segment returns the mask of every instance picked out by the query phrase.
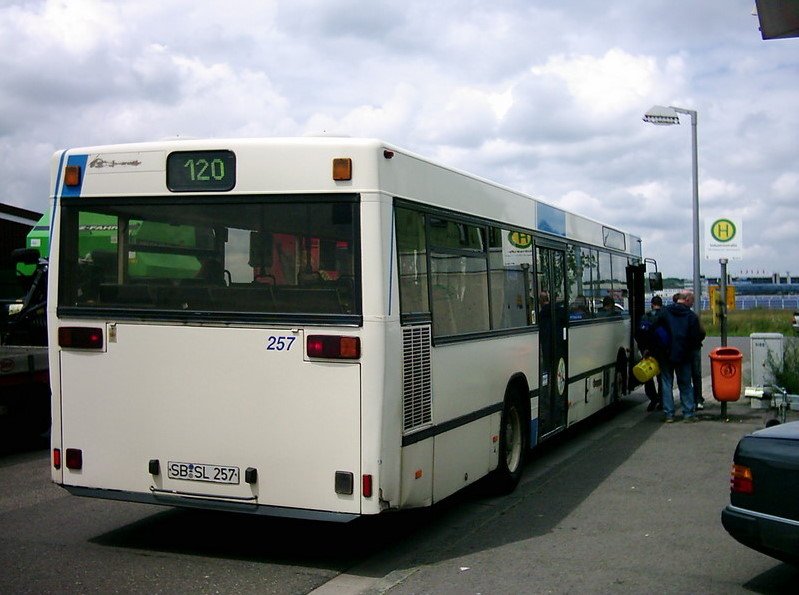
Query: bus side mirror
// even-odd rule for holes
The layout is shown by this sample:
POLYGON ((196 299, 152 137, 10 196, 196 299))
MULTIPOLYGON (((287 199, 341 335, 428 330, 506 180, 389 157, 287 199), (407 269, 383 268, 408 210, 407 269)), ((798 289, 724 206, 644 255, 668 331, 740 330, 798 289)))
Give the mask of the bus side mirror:
POLYGON ((662 274, 659 272, 653 272, 648 274, 649 288, 650 292, 663 291, 663 283, 662 274))
POLYGON ((268 232, 256 232, 254 231, 250 233, 249 260, 248 264, 253 267, 268 269, 272 267, 272 234, 268 232))

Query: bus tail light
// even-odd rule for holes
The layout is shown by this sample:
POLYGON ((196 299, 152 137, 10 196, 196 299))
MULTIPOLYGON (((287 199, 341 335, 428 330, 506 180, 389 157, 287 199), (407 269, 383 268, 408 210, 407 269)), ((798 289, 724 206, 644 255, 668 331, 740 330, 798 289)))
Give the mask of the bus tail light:
POLYGON ((309 357, 315 358, 338 359, 348 359, 350 360, 359 359, 360 355, 360 338, 334 335, 309 335, 306 340, 307 353, 309 357))
POLYGON ((103 336, 102 329, 98 328, 80 327, 61 327, 58 331, 58 342, 60 347, 72 349, 92 349, 97 350, 103 348, 103 336))
POLYGON ((730 484, 732 493, 745 494, 752 494, 754 491, 753 476, 750 468, 741 465, 733 464, 731 471, 731 477, 730 484))
POLYGON ((67 448, 66 450, 65 463, 67 468, 71 470, 78 470, 82 469, 82 449, 67 448))
POLYGON ((52 459, 53 467, 57 470, 61 468, 61 450, 58 448, 54 448, 52 454, 52 459))
POLYGON ((362 495, 367 498, 372 497, 373 491, 373 476, 370 474, 364 474, 362 477, 362 495))

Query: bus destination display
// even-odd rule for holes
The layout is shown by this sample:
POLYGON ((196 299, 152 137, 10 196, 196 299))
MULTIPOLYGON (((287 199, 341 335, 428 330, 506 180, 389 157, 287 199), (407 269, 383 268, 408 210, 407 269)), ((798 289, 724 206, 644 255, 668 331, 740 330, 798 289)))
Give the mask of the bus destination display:
POLYGON ((191 151, 173 152, 167 156, 167 186, 169 190, 177 192, 211 192, 228 191, 234 188, 236 181, 236 161, 235 154, 228 150, 218 150, 214 151, 191 151))

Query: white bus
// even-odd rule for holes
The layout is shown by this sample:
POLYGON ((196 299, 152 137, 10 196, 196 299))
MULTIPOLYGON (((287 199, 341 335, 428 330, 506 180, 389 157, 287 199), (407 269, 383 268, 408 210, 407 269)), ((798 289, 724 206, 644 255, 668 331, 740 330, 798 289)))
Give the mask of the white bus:
POLYGON ((631 311, 641 311, 643 262, 639 238, 375 140, 334 138, 187 140, 80 148, 55 153, 52 162, 52 231, 48 312, 52 393, 52 480, 76 495, 140 502, 342 521, 389 510, 431 505, 487 475, 501 491, 516 487, 529 448, 613 403, 624 393, 632 362, 631 311))

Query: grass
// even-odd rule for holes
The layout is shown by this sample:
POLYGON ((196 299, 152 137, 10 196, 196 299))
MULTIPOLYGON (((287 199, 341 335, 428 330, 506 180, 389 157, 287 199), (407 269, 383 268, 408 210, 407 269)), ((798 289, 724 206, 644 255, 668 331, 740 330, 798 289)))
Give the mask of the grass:
POLYGON ((772 356, 771 352, 769 352, 766 363, 774 376, 776 384, 785 388, 789 394, 799 394, 799 344, 795 342, 788 342, 784 347, 782 364, 777 364, 772 356))
MULTIPOLYGON (((783 350, 783 357, 781 366, 776 364, 770 354, 766 363, 774 376, 775 383, 787 389, 789 394, 799 394, 799 339, 792 327, 793 315, 793 310, 775 310, 757 308, 746 310, 735 310, 728 312, 727 327, 727 336, 732 337, 747 337, 753 333, 781 333, 786 339, 783 350)), ((721 330, 718 320, 714 326, 711 311, 701 311, 700 317, 708 336, 720 336, 721 330)))
MULTIPOLYGON (((793 310, 775 310, 757 308, 746 310, 733 310, 728 313, 727 326, 727 336, 748 336, 752 333, 768 332, 781 333, 788 338, 795 334, 792 328, 793 310)), ((711 311, 702 311, 700 317, 708 336, 720 336, 721 328, 718 321, 714 326, 711 311)))

